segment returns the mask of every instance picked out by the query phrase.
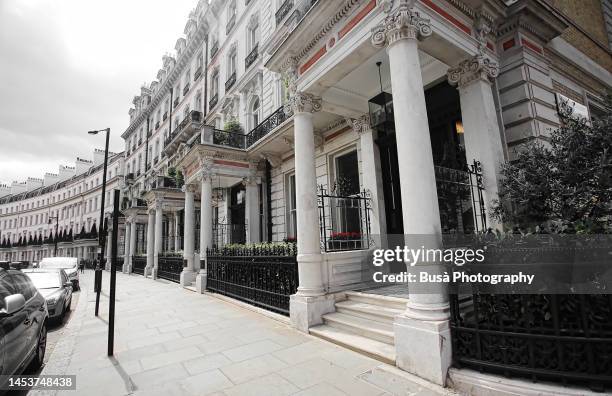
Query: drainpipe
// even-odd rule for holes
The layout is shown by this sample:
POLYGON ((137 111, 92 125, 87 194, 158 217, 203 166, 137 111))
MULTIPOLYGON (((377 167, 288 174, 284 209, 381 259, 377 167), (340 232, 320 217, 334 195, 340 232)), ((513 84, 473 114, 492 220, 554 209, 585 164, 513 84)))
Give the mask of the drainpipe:
POLYGON ((272 231, 273 225, 272 218, 271 195, 271 166, 270 161, 266 160, 265 176, 266 180, 266 188, 267 222, 267 242, 272 242, 272 231))

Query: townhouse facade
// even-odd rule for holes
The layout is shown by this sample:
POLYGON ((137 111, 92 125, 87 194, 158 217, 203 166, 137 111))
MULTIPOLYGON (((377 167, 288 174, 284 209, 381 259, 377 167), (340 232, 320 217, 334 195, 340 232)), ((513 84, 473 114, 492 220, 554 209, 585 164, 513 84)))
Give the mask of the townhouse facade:
MULTIPOLYGON (((457 325, 456 302, 442 286, 423 295, 404 288, 377 288, 364 277, 363 264, 372 248, 390 246, 396 235, 425 235, 432 247, 440 247, 442 234, 483 232, 490 228, 503 229, 487 210, 498 195, 501 162, 511 160, 523 144, 547 137, 559 124, 558 105, 570 101, 576 113, 592 120, 606 113, 605 94, 611 87, 612 61, 610 55, 608 3, 592 0, 578 10, 571 0, 318 0, 200 0, 190 15, 173 54, 165 54, 155 81, 141 88, 129 111, 130 123, 122 137, 125 141, 122 205, 126 228, 120 230, 125 272, 174 281, 200 292, 214 291, 287 316, 296 328, 362 352, 438 384, 469 388, 498 385, 499 372, 559 382, 605 383, 606 369, 554 367, 522 361, 527 347, 504 329, 494 331, 483 358, 478 330, 457 325), (253 264, 259 261, 250 245, 265 242, 296 244, 297 255, 280 259, 268 250, 262 271, 239 272, 236 259, 227 259, 236 243, 253 264), (509 358, 506 343, 517 347, 509 358), (232 285, 221 293, 219 284, 232 285), (283 260, 295 265, 287 271, 283 260)), ((532 347, 544 350, 552 338, 532 347)))

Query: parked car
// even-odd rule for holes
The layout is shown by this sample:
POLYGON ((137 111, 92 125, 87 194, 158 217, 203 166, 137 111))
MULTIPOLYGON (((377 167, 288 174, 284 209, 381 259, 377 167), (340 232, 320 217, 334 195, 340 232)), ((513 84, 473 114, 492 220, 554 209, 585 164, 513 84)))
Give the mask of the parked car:
POLYGON ((29 262, 25 261, 14 261, 10 263, 10 268, 8 269, 21 270, 29 267, 29 262))
POLYGON ((0 269, 4 269, 6 270, 10 269, 10 262, 8 261, 0 261, 0 269))
POLYGON ((74 290, 79 290, 79 278, 78 263, 78 259, 74 257, 50 257, 46 258, 43 258, 39 264, 39 268, 44 269, 64 269, 70 281, 72 282, 74 290))
POLYGON ((67 275, 63 269, 26 269, 21 271, 26 274, 31 280, 40 293, 45 297, 48 311, 49 319, 56 320, 62 322, 65 316, 66 312, 70 311, 72 299, 72 284, 67 275))
POLYGON ((46 325, 48 317, 45 299, 38 291, 30 279, 22 271, 0 269, 0 373, 4 376, 21 374, 29 366, 35 370, 42 366, 46 349, 47 333, 46 325))

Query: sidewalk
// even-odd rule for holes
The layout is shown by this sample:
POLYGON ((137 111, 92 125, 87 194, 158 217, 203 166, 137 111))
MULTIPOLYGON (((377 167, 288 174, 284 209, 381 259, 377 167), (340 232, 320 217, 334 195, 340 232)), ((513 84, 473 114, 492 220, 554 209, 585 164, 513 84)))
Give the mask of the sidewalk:
MULTIPOLYGON (((138 275, 117 274, 115 358, 107 358, 107 331, 109 272, 104 272, 100 317, 94 317, 95 295, 92 290, 93 271, 88 271, 81 276, 82 292, 73 316, 41 374, 76 374, 77 391, 58 392, 67 395, 230 395, 434 395, 454 393, 409 375, 393 367, 311 336, 300 333, 283 323, 208 295, 200 295, 165 281, 153 281, 138 275)), ((34 395, 53 394, 57 392, 30 392, 34 395)))

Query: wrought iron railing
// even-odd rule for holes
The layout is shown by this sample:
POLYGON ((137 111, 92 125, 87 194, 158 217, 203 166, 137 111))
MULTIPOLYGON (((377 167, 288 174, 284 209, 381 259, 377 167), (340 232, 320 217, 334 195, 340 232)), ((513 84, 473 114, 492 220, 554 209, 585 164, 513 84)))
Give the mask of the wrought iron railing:
POLYGON ((147 258, 143 256, 133 256, 132 259, 132 272, 136 274, 143 275, 144 275, 144 273, 147 261, 147 258))
POLYGON ((221 130, 217 129, 213 129, 213 144, 235 148, 241 149, 245 149, 246 135, 240 133, 221 130))
POLYGON ((210 53, 210 58, 212 59, 217 53, 219 49, 219 45, 218 41, 216 41, 212 43, 210 53))
POLYGON ((533 382, 542 380, 585 385, 596 391, 603 391, 612 389, 612 311, 612 295, 492 295, 475 293, 468 295, 451 295, 451 325, 453 364, 457 367, 468 367, 479 371, 530 378, 533 382))
POLYGON ((289 315, 289 300, 291 295, 296 293, 299 282, 298 281, 297 249, 294 244, 285 246, 257 248, 233 249, 207 249, 207 290, 228 296, 271 311, 285 315, 289 315))
POLYGON ((196 81, 198 80, 202 73, 202 66, 199 66, 194 73, 194 81, 196 81))
POLYGON ((236 72, 233 72, 226 82, 225 83, 225 88, 226 92, 235 84, 236 80, 236 72))
POLYGON ((326 252, 368 249, 373 242, 370 234, 371 200, 369 192, 365 190, 356 194, 330 194, 322 184, 318 189, 318 198, 321 244, 322 249, 326 252))
POLYGON ((217 105, 218 101, 218 94, 214 94, 211 98, 209 102, 209 109, 212 109, 217 105))
POLYGON ((158 120, 155 124, 155 129, 156 131, 159 127, 160 126, 160 122, 158 120))
POLYGON ((443 233, 465 233, 469 234, 486 231, 486 210, 483 195, 484 187, 482 181, 481 163, 475 160, 468 170, 460 170, 436 166, 435 170, 438 200, 443 233))
POLYGON ((168 280, 176 283, 180 282, 180 274, 183 268, 183 256, 158 256, 158 266, 157 277, 168 280))
POLYGON ((217 248, 221 248, 228 244, 244 244, 246 241, 246 224, 235 224, 217 223, 213 225, 213 247, 217 248))
POLYGON ((251 51, 247 56, 245 59, 245 69, 248 69, 255 61, 258 57, 258 44, 256 44, 251 51))
POLYGON ((281 106, 273 113, 265 119, 258 125, 249 132, 246 136, 246 146, 249 147, 258 141, 280 125, 285 121, 288 117, 284 110, 284 106, 281 106))
POLYGON ((183 94, 184 96, 188 93, 190 88, 190 84, 186 84, 184 88, 183 89, 183 94))
POLYGON ((285 0, 281 6, 280 6, 275 15, 276 23, 278 26, 283 21, 286 16, 293 7, 294 3, 293 4, 293 0, 285 0))
MULTIPOLYGON (((179 102, 180 101, 178 96, 174 99, 174 102, 173 102, 175 109, 178 106, 179 102)), ((178 95, 178 93, 176 94, 178 95)))
POLYGON ((165 121, 167 119, 168 115, 167 111, 166 113, 165 111, 162 117, 162 120, 165 121))
POLYGON ((164 147, 171 143, 173 139, 183 131, 189 123, 193 122, 194 123, 200 123, 202 119, 202 113, 193 109, 169 135, 164 142, 164 147))

